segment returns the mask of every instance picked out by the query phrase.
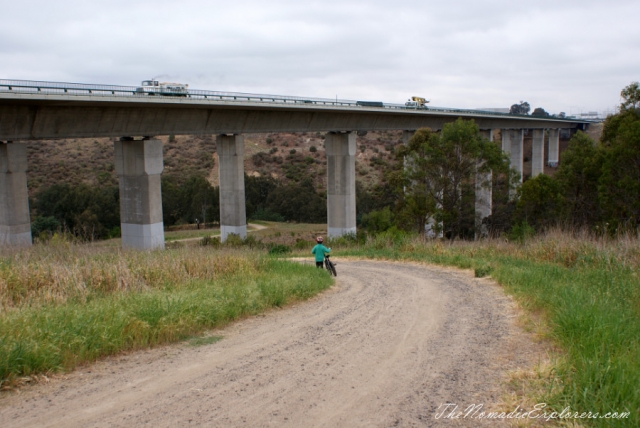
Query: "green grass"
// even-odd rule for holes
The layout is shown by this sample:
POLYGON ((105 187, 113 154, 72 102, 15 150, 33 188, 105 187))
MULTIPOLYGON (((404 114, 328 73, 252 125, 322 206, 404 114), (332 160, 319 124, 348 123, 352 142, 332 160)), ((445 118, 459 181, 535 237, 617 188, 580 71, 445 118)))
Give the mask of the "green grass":
POLYGON ((319 272, 313 267, 269 257, 263 252, 218 249, 214 252, 204 246, 154 252, 128 252, 76 247, 66 249, 37 248, 0 259, 0 294, 4 295, 2 311, 0 315, 0 386, 23 376, 72 369, 79 364, 124 351, 144 348, 189 338, 215 327, 223 326, 229 322, 298 300, 306 299, 327 288, 332 282, 328 274, 319 272))
POLYGON ((538 240, 527 245, 509 244, 503 242, 446 244, 422 242, 418 239, 382 236, 363 245, 334 242, 335 256, 352 256, 376 259, 406 260, 473 269, 477 277, 490 275, 518 300, 525 309, 533 313, 542 313, 547 327, 547 334, 563 351, 545 391, 537 398, 559 411, 568 406, 574 411, 597 412, 631 412, 629 419, 598 419, 578 422, 598 426, 640 426, 640 247, 637 240, 624 243, 605 243, 554 237, 538 240))
POLYGON ((181 230, 173 231, 167 231, 164 233, 165 237, 165 242, 169 242, 178 240, 189 239, 193 239, 202 238, 206 236, 216 236, 220 235, 220 229, 213 229, 208 229, 181 230))

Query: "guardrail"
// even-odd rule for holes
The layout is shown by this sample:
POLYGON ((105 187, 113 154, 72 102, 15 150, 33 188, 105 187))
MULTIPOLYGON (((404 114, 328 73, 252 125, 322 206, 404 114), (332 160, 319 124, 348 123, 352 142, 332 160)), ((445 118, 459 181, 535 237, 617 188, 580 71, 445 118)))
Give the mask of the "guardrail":
POLYGON ((590 121, 555 117, 537 118, 526 115, 515 115, 490 111, 439 107, 418 108, 410 107, 400 104, 384 103, 382 107, 375 107, 358 105, 358 101, 345 100, 257 94, 200 90, 188 90, 187 94, 151 94, 138 91, 139 86, 124 86, 85 84, 58 82, 15 80, 0 80, 0 94, 5 93, 67 95, 99 97, 125 97, 130 98, 155 97, 172 99, 181 98, 217 101, 313 105, 374 109, 382 108, 392 110, 433 112, 457 114, 537 119, 545 119, 584 123, 590 121))

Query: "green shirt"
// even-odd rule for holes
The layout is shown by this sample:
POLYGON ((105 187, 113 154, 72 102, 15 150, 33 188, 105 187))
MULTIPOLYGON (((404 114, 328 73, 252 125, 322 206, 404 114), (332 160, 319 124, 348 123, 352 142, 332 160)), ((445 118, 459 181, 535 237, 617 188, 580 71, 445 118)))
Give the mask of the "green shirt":
POLYGON ((315 261, 318 262, 322 262, 324 259, 325 253, 330 253, 330 249, 326 247, 322 244, 318 243, 319 244, 315 245, 311 251, 312 254, 315 254, 315 261))

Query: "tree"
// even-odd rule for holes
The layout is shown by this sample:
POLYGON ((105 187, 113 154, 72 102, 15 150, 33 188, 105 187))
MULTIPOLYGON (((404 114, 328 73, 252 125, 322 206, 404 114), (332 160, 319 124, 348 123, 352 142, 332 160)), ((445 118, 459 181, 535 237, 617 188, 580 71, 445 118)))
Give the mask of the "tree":
POLYGON ((575 226, 581 227, 592 225, 600 221, 601 217, 601 210, 598 195, 598 181, 600 177, 604 151, 585 133, 579 131, 572 138, 567 149, 563 153, 561 162, 555 176, 561 187, 564 196, 565 214, 568 222, 575 226))
POLYGON ((382 209, 377 211, 372 211, 364 215, 362 220, 362 224, 369 232, 376 233, 383 232, 389 229, 393 226, 393 215, 389 207, 387 206, 382 209))
POLYGON ((426 219, 430 217, 443 226, 445 235, 452 240, 461 235, 467 230, 472 234, 475 221, 472 210, 468 209, 474 199, 474 181, 476 172, 509 173, 508 159, 499 147, 481 136, 477 126, 472 120, 468 121, 458 119, 453 123, 445 124, 440 134, 436 134, 425 128, 418 130, 410 140, 408 145, 398 150, 398 155, 405 159, 405 168, 403 184, 405 196, 400 208, 405 213, 400 213, 398 218, 412 219, 413 224, 423 234, 426 219))
POLYGON ((563 206, 563 200, 561 187, 558 181, 551 177, 541 174, 534 178, 530 179, 523 183, 518 192, 518 200, 516 205, 515 218, 515 224, 528 224, 533 226, 539 230, 544 227, 556 224, 561 218, 563 206))
POLYGON ((640 111, 633 109, 626 109, 617 115, 608 117, 604 124, 602 143, 604 152, 603 156, 602 173, 599 179, 598 193, 605 217, 612 227, 625 226, 633 228, 640 226, 640 111))
POLYGON ((273 213, 278 213, 286 219, 284 220, 309 223, 326 223, 327 219, 327 213, 326 200, 316 192, 310 179, 306 178, 301 181, 300 184, 291 184, 277 187, 270 192, 268 200, 266 204, 265 209, 273 213))
POLYGON ((215 221, 219 221, 219 189, 214 187, 208 182, 204 176, 198 175, 193 175, 183 182, 180 177, 173 175, 162 175, 162 195, 163 219, 165 226, 169 226, 179 223, 192 223, 197 219, 210 222, 215 221))
POLYGON ((253 218, 254 214, 257 212, 264 214, 264 210, 268 200, 269 195, 274 189, 278 187, 278 183, 274 178, 266 176, 264 177, 259 177, 249 176, 245 174, 245 189, 246 211, 247 218, 253 218))
POLYGON ((524 101, 520 101, 520 104, 513 104, 510 109, 510 114, 525 115, 529 113, 530 109, 530 105, 528 102, 524 101))
POLYGON ((531 116, 538 117, 550 117, 550 114, 543 109, 545 108, 538 107, 532 112, 531 116))
POLYGON ((92 187, 83 184, 75 186, 67 184, 56 184, 46 188, 41 189, 35 196, 34 208, 38 217, 54 217, 63 229, 70 232, 83 239, 90 240, 108 237, 111 230, 120 226, 119 197, 119 187, 92 187))
POLYGON ((636 109, 640 108, 640 82, 633 82, 622 90, 620 95, 624 100, 621 106, 621 110, 636 109))

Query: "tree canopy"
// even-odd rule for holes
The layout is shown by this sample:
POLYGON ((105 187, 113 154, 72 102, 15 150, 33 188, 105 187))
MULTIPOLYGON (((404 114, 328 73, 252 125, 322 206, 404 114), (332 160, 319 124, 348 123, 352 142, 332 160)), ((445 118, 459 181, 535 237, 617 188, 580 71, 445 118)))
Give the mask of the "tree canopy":
POLYGON ((538 108, 535 108, 531 115, 531 116, 538 117, 549 117, 550 115, 549 113, 545 111, 545 109, 541 107, 536 107, 538 108))
POLYGON ((529 103, 525 101, 520 101, 520 103, 518 104, 513 104, 510 109, 510 114, 525 115, 529 114, 530 108, 531 108, 529 103))
POLYGON ((623 89, 620 94, 624 101, 621 105, 621 110, 634 109, 640 108, 640 82, 633 82, 623 89))
POLYGON ((429 128, 418 129, 407 145, 397 152, 405 159, 404 179, 402 183, 405 195, 399 217, 424 234, 426 218, 432 218, 443 227, 445 235, 452 239, 462 235, 465 229, 472 233, 474 226, 473 202, 475 193, 474 182, 476 172, 509 173, 508 159, 499 147, 481 136, 477 126, 472 120, 468 121, 458 119, 453 123, 445 124, 440 134, 433 133, 429 128))

